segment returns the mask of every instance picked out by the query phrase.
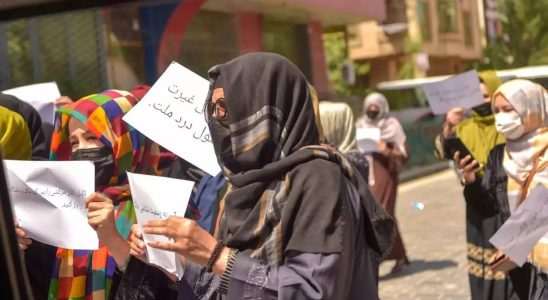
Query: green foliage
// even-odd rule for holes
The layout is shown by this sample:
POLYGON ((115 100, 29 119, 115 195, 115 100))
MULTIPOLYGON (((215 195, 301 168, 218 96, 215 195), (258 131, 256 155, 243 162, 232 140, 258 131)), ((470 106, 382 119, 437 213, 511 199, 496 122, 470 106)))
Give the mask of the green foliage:
MULTIPOLYGON (((339 96, 345 96, 356 95, 361 96, 365 95, 365 90, 356 85, 352 86, 347 85, 343 80, 343 65, 347 58, 346 37, 344 31, 336 31, 323 34, 323 41, 329 80, 330 80, 330 85, 334 93, 339 96)), ((354 62, 357 80, 362 77, 368 74, 370 70, 370 63, 354 62)))
POLYGON ((501 18, 503 35, 484 49, 484 59, 476 66, 480 69, 495 69, 514 68, 526 66, 548 64, 548 23, 546 19, 546 14, 548 11, 548 0, 498 0, 499 11, 504 16, 501 18))
POLYGON ((411 39, 410 37, 406 37, 404 43, 404 52, 406 56, 405 61, 398 71, 399 79, 411 79, 415 78, 415 64, 414 55, 421 51, 422 43, 419 39, 411 39))

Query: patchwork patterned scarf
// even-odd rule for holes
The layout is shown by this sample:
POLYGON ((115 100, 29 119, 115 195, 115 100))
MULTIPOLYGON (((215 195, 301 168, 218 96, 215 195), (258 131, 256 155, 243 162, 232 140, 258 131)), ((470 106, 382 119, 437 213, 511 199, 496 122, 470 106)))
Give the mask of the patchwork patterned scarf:
MULTIPOLYGON (((505 170, 508 175, 508 199, 511 212, 515 211, 516 208, 539 183, 548 186, 548 94, 542 86, 527 80, 512 80, 502 85, 495 93, 494 98, 498 95, 502 95, 514 108, 518 112, 525 127, 525 132, 520 138, 513 140, 507 140, 503 164, 505 170)), ((547 233, 535 247, 531 256, 532 262, 548 272, 548 235, 547 233)))
MULTIPOLYGON (((127 181, 126 171, 148 174, 157 174, 159 148, 157 144, 153 143, 123 121, 122 118, 138 101, 133 95, 125 91, 110 90, 85 97, 76 102, 59 109, 56 116, 55 128, 52 140, 50 160, 71 160, 71 148, 68 129, 69 119, 74 118, 83 123, 87 129, 105 145, 113 151, 115 163, 115 169, 109 183, 108 187, 96 187, 96 190, 101 192, 110 198, 115 204, 115 211, 116 227, 120 235, 127 239, 130 234, 130 228, 136 222, 136 218, 127 181)), ((112 277, 116 268, 116 263, 106 247, 100 245, 99 249, 94 251, 82 250, 58 249, 50 286, 49 299, 104 299, 108 298, 112 277)))

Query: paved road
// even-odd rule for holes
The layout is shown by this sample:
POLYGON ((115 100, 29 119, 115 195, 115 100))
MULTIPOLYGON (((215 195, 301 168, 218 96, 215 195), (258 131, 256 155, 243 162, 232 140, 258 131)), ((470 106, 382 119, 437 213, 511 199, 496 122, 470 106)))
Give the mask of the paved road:
POLYGON ((381 266, 380 298, 384 300, 397 299, 470 299, 466 268, 465 219, 465 210, 461 187, 452 171, 446 171, 428 177, 409 182, 400 186, 397 207, 397 216, 404 241, 411 264, 403 269, 402 273, 395 276, 388 275, 393 263, 388 261, 381 266), (421 211, 412 209, 413 203, 417 201, 423 203, 425 208, 421 211))

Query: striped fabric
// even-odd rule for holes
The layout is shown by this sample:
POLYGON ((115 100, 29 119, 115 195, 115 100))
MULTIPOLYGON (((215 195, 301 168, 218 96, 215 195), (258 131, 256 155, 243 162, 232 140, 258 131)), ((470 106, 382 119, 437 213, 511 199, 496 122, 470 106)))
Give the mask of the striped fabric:
MULTIPOLYGON (((137 221, 130 197, 126 171, 150 174, 157 174, 159 147, 121 120, 122 118, 138 101, 133 95, 125 91, 109 90, 104 92, 85 97, 74 103, 59 109, 57 113, 54 133, 52 139, 50 160, 70 160, 71 154, 71 147, 69 139, 68 126, 70 118, 75 118, 84 124, 99 140, 113 151, 115 160, 115 170, 108 187, 96 187, 96 189, 109 197, 115 204, 116 227, 121 236, 127 239, 130 234, 130 228, 137 221)), ((108 298, 112 277, 116 268, 115 260, 110 256, 107 247, 101 246, 97 251, 59 249, 50 284, 49 299, 104 299, 108 298)))

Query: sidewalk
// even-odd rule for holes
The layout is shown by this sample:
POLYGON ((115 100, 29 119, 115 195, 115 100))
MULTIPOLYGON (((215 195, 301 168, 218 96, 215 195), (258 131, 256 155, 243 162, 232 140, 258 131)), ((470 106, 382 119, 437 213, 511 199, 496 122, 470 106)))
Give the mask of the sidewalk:
POLYGON ((401 232, 411 264, 403 269, 402 273, 393 276, 388 274, 393 266, 393 262, 386 262, 381 267, 380 296, 382 300, 402 299, 470 299, 466 263, 465 220, 465 205, 462 195, 462 188, 450 169, 439 173, 400 185, 397 207, 397 216, 401 232), (424 210, 414 210, 412 206, 414 202, 420 202, 424 204, 424 210))

